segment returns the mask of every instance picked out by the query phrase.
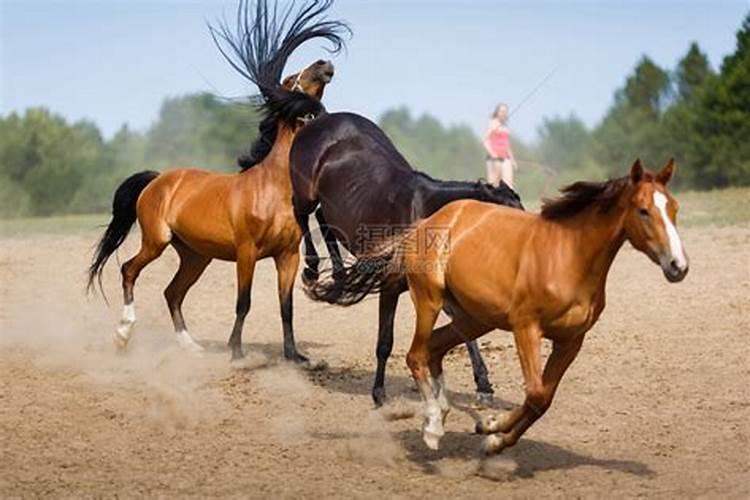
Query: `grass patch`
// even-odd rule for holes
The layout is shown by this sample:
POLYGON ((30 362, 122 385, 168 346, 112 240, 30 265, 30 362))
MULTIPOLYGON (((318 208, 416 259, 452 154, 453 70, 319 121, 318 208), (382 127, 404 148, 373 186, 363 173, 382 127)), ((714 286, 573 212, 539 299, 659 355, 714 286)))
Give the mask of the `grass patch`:
POLYGON ((101 230, 101 226, 107 224, 110 216, 102 214, 94 215, 69 215, 46 217, 36 217, 5 219, 0 219, 0 237, 4 238, 13 237, 22 237, 38 235, 61 235, 82 234, 101 230))
MULTIPOLYGON (((750 188, 728 188, 728 189, 699 192, 693 191, 677 193, 676 196, 680 203, 679 227, 689 227, 710 225, 725 226, 750 224, 750 188)), ((105 214, 95 214, 91 215, 72 215, 7 219, 0 219, 0 238, 33 236, 38 235, 67 235, 82 234, 101 231, 103 225, 107 224, 110 216, 105 214)), ((527 210, 538 211, 540 207, 538 200, 529 200, 526 204, 527 210)))
POLYGON ((744 225, 750 223, 750 188, 726 188, 728 189, 698 192, 694 191, 675 194, 680 204, 679 225, 692 226, 715 225, 719 226, 744 225))

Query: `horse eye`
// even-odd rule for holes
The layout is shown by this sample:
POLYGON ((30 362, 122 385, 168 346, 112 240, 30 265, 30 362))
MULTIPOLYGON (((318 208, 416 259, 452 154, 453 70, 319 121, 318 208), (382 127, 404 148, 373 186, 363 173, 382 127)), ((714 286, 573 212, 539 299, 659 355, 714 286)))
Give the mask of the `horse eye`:
POLYGON ((645 219, 649 217, 650 215, 648 209, 644 208, 640 208, 639 211, 639 213, 640 217, 645 219))

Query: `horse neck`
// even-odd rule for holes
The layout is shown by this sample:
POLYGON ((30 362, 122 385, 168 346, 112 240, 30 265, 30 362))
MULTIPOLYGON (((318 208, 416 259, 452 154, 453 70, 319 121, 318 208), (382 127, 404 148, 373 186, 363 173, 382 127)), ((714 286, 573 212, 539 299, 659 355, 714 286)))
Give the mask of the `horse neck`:
POLYGON ((593 285, 593 289, 603 288, 610 268, 616 256, 626 239, 624 225, 625 211, 617 205, 605 213, 601 213, 597 208, 592 208, 581 214, 563 222, 566 231, 575 243, 576 247, 573 258, 577 260, 581 271, 581 275, 585 283, 593 285))
POLYGON ((271 150, 259 165, 255 168, 260 169, 271 174, 275 177, 285 180, 290 184, 289 157, 291 146, 297 131, 287 125, 279 124, 276 138, 271 150))
POLYGON ((483 192, 478 184, 474 182, 444 181, 434 179, 420 176, 417 181, 415 203, 415 209, 418 213, 418 217, 425 217, 430 215, 438 210, 445 205, 453 201, 464 199, 470 199, 481 200, 483 197, 483 192))

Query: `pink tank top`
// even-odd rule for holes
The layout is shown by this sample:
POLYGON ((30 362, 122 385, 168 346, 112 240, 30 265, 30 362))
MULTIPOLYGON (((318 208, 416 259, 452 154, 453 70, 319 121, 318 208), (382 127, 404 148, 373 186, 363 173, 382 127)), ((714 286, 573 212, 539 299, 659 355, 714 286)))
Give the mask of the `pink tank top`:
POLYGON ((490 148, 495 158, 507 159, 509 157, 510 143, 509 134, 507 130, 499 130, 495 129, 490 132, 489 141, 490 148))

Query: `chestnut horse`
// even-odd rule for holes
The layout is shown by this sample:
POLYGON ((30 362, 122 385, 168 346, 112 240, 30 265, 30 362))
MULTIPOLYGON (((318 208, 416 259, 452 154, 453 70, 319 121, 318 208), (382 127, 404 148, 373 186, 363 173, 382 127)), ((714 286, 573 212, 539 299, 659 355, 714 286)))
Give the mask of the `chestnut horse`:
POLYGON ((299 73, 288 77, 283 87, 278 83, 286 60, 295 48, 307 40, 322 37, 332 42, 336 52, 343 44, 339 33, 347 29, 343 22, 317 20, 332 3, 325 1, 304 5, 292 20, 289 32, 282 32, 294 6, 282 14, 282 22, 270 13, 264 2, 258 2, 253 19, 246 3, 240 2, 238 32, 235 36, 223 24, 219 30, 212 29, 212 35, 222 53, 236 69, 260 88, 264 101, 262 105, 267 117, 261 125, 261 136, 249 155, 240 159, 245 169, 239 174, 226 174, 192 169, 176 169, 164 173, 144 172, 133 175, 122 183, 115 193, 112 220, 101 239, 89 271, 89 288, 101 273, 108 258, 123 242, 137 218, 141 228, 142 238, 140 251, 122 266, 124 305, 122 320, 114 336, 115 345, 123 350, 127 345, 135 319, 133 288, 141 270, 172 244, 180 258, 179 270, 164 292, 179 344, 188 350, 199 351, 203 349, 187 332, 181 309, 184 296, 213 259, 235 261, 237 273, 236 318, 229 341, 233 360, 242 357, 241 337, 244 320, 249 311, 254 268, 258 259, 274 257, 278 276, 278 289, 283 327, 285 358, 307 364, 309 359, 297 352, 292 329, 292 291, 299 263, 299 246, 302 235, 294 217, 288 164, 289 150, 296 131, 310 118, 324 112, 320 100, 325 86, 334 75, 331 62, 318 61, 299 73), (220 42, 226 43, 239 62, 226 53, 220 42), (249 168, 248 159, 253 157, 257 164, 249 168))
MULTIPOLYGON (((447 181, 436 179, 414 169, 398 151, 382 130, 370 120, 352 113, 330 113, 320 117, 300 131, 295 139, 290 155, 290 167, 294 197, 293 202, 296 215, 305 235, 305 268, 302 276, 310 298, 331 303, 344 303, 349 299, 334 287, 323 292, 317 286, 319 259, 308 229, 308 216, 315 211, 333 266, 334 278, 339 275, 342 265, 337 239, 355 256, 363 255, 380 244, 383 237, 392 232, 407 228, 415 221, 430 215, 449 202, 460 199, 471 199, 522 208, 518 195, 504 183, 496 187, 480 181, 447 181)), ((376 350, 377 364, 372 396, 376 406, 382 405, 385 399, 385 369, 392 349, 394 319, 399 297, 406 289, 406 281, 402 281, 380 292, 379 303, 379 324, 376 350)), ((477 399, 484 404, 490 402, 494 393, 477 342, 468 342, 467 346, 477 388, 477 399)))
POLYGON ((405 272, 416 311, 416 330, 406 360, 427 407, 423 438, 430 448, 437 449, 449 405, 442 364, 445 354, 456 345, 498 328, 513 332, 525 384, 525 402, 503 419, 489 417, 477 423, 477 432, 489 435, 481 446, 488 455, 515 444, 523 433, 548 410, 561 378, 578 353, 587 331, 595 324, 605 306, 605 288, 608 271, 621 246, 627 241, 661 267, 668 282, 680 282, 688 273, 688 259, 675 226, 678 204, 666 187, 676 168, 672 160, 657 174, 646 171, 637 160, 626 177, 600 183, 578 182, 563 189, 560 199, 546 200, 539 215, 473 201, 454 201, 416 226, 408 236, 369 258, 371 266, 357 266, 363 272, 351 286, 362 287, 364 282, 372 291, 405 272), (445 307, 452 311, 452 323, 433 330, 438 312, 445 307), (552 351, 543 369, 540 354, 542 337, 552 341, 552 351))

